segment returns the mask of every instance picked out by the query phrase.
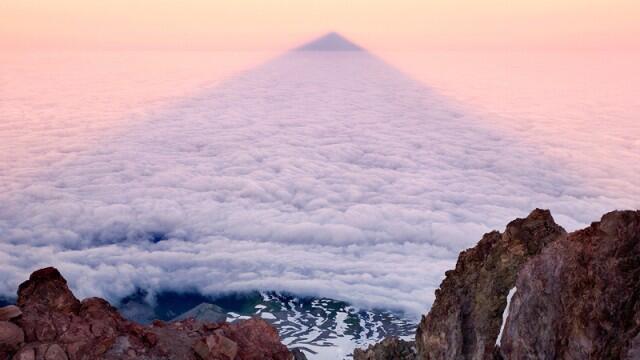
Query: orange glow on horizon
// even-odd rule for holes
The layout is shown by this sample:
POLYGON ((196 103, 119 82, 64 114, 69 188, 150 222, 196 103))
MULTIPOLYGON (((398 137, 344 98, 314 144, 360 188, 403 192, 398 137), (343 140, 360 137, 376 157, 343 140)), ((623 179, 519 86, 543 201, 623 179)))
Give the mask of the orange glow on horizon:
POLYGON ((276 0, 267 1, 253 0, 219 1, 191 0, 180 1, 160 0, 120 0, 102 1, 68 0, 49 1, 23 0, 4 0, 0 6, 0 49, 39 49, 164 49, 187 50, 251 50, 268 51, 285 49, 330 30, 335 30, 374 50, 493 49, 640 49, 640 3, 634 0, 453 0, 449 1, 421 0, 376 1, 304 0, 298 1, 276 0))

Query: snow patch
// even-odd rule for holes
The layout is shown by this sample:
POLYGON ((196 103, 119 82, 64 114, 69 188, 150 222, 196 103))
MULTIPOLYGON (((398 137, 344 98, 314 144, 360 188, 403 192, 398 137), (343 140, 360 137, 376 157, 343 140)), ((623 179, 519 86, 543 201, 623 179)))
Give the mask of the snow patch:
POLYGON ((271 313, 267 312, 261 312, 260 315, 263 319, 277 320, 276 316, 271 313))
POLYGON ((502 322, 498 337, 497 338, 496 342, 496 346, 500 346, 503 333, 509 313, 509 309, 511 301, 511 300, 517 289, 517 287, 513 287, 509 292, 507 296, 507 304, 504 311, 502 315, 502 322))

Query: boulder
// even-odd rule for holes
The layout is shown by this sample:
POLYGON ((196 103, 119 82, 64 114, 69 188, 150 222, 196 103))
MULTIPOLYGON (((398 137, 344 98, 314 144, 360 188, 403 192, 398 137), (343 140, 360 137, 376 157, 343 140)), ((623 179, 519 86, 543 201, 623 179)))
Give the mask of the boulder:
POLYGON ((17 350, 23 343, 25 339, 23 330, 15 324, 7 321, 0 321, 0 359, 4 359, 17 350))
POLYGON ((68 360, 66 353, 60 345, 56 344, 51 344, 47 349, 44 356, 44 360, 68 360))
POLYGON ((23 348, 19 351, 13 356, 13 360, 36 360, 35 349, 31 347, 27 347, 29 348, 23 348))
POLYGON ((7 321, 18 317, 22 315, 20 308, 14 305, 9 305, 0 308, 0 321, 7 321))

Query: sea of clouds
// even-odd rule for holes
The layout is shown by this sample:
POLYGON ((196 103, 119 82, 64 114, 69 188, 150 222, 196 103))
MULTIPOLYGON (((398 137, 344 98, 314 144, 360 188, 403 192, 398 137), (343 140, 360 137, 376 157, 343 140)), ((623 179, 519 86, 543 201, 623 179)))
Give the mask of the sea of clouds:
POLYGON ((413 80, 366 52, 322 53, 291 52, 204 91, 168 104, 162 109, 107 133, 92 147, 70 137, 39 145, 39 159, 1 170, 0 204, 0 294, 9 295, 36 268, 55 264, 61 270, 79 296, 103 296, 115 301, 139 288, 154 290, 197 290, 207 294, 248 290, 279 290, 346 300, 363 307, 386 307, 421 314, 428 309, 445 271, 454 266, 459 251, 475 244, 486 231, 503 228, 509 220, 527 215, 534 207, 550 208, 557 222, 571 230, 584 226, 609 210, 639 206, 638 193, 616 192, 616 182, 631 190, 639 181, 610 174, 611 186, 594 185, 576 163, 566 164, 571 148, 541 149, 539 145, 500 129, 424 85, 413 80), (61 160, 50 155, 56 152, 72 153, 61 160), (565 155, 561 159, 548 155, 556 151, 565 155))

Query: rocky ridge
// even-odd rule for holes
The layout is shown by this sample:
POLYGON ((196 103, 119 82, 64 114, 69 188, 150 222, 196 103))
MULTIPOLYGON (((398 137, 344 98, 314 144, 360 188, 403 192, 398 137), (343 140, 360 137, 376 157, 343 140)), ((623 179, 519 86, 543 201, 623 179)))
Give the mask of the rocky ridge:
POLYGON ((516 281, 516 290, 511 301, 508 316, 498 354, 504 359, 534 358, 549 359, 640 359, 640 211, 616 211, 604 215, 600 221, 592 223, 590 227, 573 233, 551 244, 522 268, 516 281))
POLYGON ((542 249, 550 243, 566 236, 566 231, 555 223, 549 211, 536 209, 527 218, 515 220, 508 224, 504 233, 494 231, 484 235, 475 247, 464 251, 460 254, 455 269, 446 272, 444 281, 436 292, 436 298, 428 314, 422 320, 416 333, 416 345, 418 353, 425 359, 458 359, 462 358, 479 359, 490 357, 493 352, 502 321, 502 314, 506 306, 506 300, 509 290, 514 287, 517 274, 527 260, 540 253, 542 249))
POLYGON ((264 320, 256 318, 229 323, 224 322, 218 323, 202 322, 191 319, 167 323, 158 320, 147 327, 127 320, 107 302, 98 298, 91 298, 80 301, 70 291, 65 280, 55 268, 46 268, 34 272, 28 280, 19 286, 17 305, 0 308, 0 359, 32 360, 121 359, 183 359, 187 360, 210 359, 269 359, 280 360, 303 359, 304 355, 299 352, 292 353, 280 341, 277 331, 264 320))
POLYGON ((455 269, 447 272, 430 311, 422 320, 416 333, 415 352, 397 356, 397 348, 408 348, 400 339, 390 338, 365 350, 356 350, 354 360, 432 359, 640 359, 640 211, 615 211, 607 214, 587 228, 568 234, 556 224, 548 211, 536 209, 526 218, 512 221, 503 233, 493 232, 486 234, 476 246, 461 253, 455 269))

